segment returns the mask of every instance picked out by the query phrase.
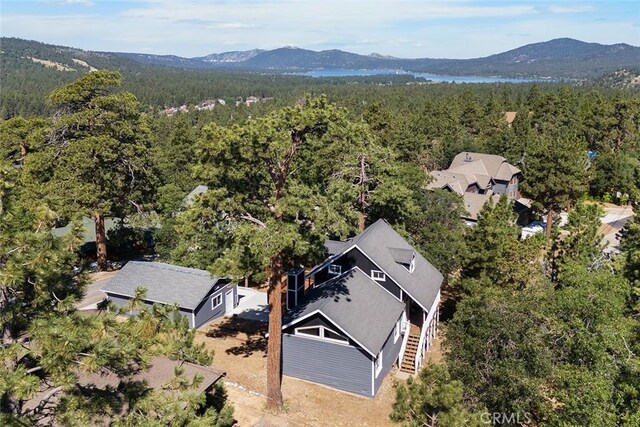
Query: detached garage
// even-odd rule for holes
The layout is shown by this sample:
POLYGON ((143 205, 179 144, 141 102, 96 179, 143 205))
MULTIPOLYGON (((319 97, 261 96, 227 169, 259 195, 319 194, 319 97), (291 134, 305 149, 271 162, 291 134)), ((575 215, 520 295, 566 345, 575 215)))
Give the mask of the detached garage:
POLYGON ((147 288, 145 303, 150 306, 156 303, 166 305, 177 305, 181 314, 189 321, 190 327, 196 328, 211 320, 231 311, 237 306, 237 285, 226 278, 214 277, 207 271, 157 262, 130 261, 123 267, 113 279, 108 282, 102 290, 112 302, 118 306, 124 306, 135 294, 136 288, 147 288))

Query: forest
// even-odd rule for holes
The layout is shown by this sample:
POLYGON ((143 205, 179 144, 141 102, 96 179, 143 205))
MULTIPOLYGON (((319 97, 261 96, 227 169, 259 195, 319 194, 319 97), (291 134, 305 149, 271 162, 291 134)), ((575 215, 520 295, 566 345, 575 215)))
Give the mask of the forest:
MULTIPOLYGON (((0 423, 85 425, 109 415, 121 425, 233 425, 233 402, 213 405, 184 378, 173 389, 131 399, 134 384, 108 392, 78 386, 78 371, 108 370, 123 378, 146 368, 153 354, 207 365, 215 357, 193 342, 193 333, 167 309, 143 310, 136 298, 127 309, 138 313, 119 323, 113 311, 101 310, 97 316, 83 316, 73 307, 87 285, 86 272, 77 273, 82 216, 95 220, 98 269, 123 256, 116 248, 129 245, 171 263, 245 278, 253 285, 267 282, 272 306, 278 305, 282 274, 294 266, 311 266, 323 258, 323 242, 328 238, 343 239, 383 217, 446 276, 447 308, 443 317, 444 355, 442 363, 425 367, 416 378, 399 385, 390 419, 404 426, 482 425, 495 414, 510 414, 495 425, 640 426, 640 219, 630 220, 621 233, 621 254, 603 259, 599 201, 637 207, 640 197, 640 98, 633 92, 550 84, 510 84, 476 85, 313 81, 304 78, 208 75, 206 95, 179 71, 169 70, 152 80, 114 71, 96 71, 37 90, 51 92, 36 101, 12 100, 20 85, 2 94, 3 119, 0 125, 0 317, 3 331, 0 372, 0 423), (550 237, 542 234, 521 241, 509 200, 484 207, 475 227, 467 227, 459 218, 465 209, 459 196, 442 190, 426 191, 430 170, 446 169, 454 156, 463 150, 501 155, 524 172, 521 192, 532 201, 532 216, 542 218, 568 212, 568 224, 555 224, 550 237), (272 101, 237 107, 231 102, 212 110, 162 115, 158 106, 250 95, 275 97, 272 101), (51 235, 50 228, 71 222, 74 232, 62 239, 51 235), (104 231, 106 217, 127 219, 114 233, 104 231), (210 189, 185 205, 183 198, 198 184, 210 189), (41 390, 48 394, 34 409, 25 403, 41 390), (513 123, 506 122, 505 112, 517 112, 513 123), (153 246, 143 238, 148 229, 153 233, 153 246)), ((269 369, 269 396, 276 410, 283 404, 276 372, 269 369)), ((277 341, 269 339, 269 361, 277 364, 277 341)), ((270 324, 270 337, 279 331, 278 323, 270 324)))

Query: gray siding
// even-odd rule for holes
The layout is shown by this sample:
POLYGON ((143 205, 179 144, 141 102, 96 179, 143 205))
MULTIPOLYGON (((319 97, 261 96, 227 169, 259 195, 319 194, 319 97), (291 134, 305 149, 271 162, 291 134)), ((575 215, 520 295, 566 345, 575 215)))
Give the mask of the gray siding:
MULTIPOLYGON (((340 328, 337 327, 326 319, 320 314, 316 314, 283 330, 283 333, 288 333, 293 335, 296 328, 304 327, 317 326, 323 326, 327 328, 336 332, 344 335, 340 328)), ((349 344, 355 347, 360 347, 357 343, 348 337, 344 336, 349 340, 349 344)))
POLYGON ((394 344, 394 330, 392 330, 387 339, 383 348, 383 366, 381 371, 377 378, 374 379, 374 394, 377 393, 384 379, 391 369, 397 360, 402 344, 403 337, 401 334, 394 344))
MULTIPOLYGON (((234 307, 237 301, 237 285, 233 284, 229 284, 222 287, 217 286, 200 304, 195 311, 195 327, 193 321, 192 311, 184 308, 179 308, 180 314, 187 318, 190 327, 196 328, 213 319, 224 315, 227 310, 225 295, 228 289, 233 291, 234 307), (211 299, 218 295, 222 295, 222 304, 214 309, 211 306, 211 299)), ((107 293, 109 299, 116 305, 121 307, 127 304, 130 298, 122 296, 107 293)), ((144 301, 146 307, 151 308, 154 302, 144 301)))
POLYGON ((508 181, 502 181, 496 180, 498 181, 495 181, 493 186, 492 189, 496 194, 505 194, 507 191, 508 181))
POLYGON ((326 385, 341 390, 370 397, 372 396, 372 361, 370 357, 364 350, 348 345, 336 344, 326 341, 287 334, 283 334, 283 374, 289 376, 306 380, 326 385))
MULTIPOLYGON (((113 302, 116 306, 121 307, 125 306, 129 302, 130 298, 113 294, 107 293, 108 299, 113 302)), ((186 318, 187 318, 190 326, 192 326, 192 312, 183 308, 179 308, 179 314, 186 318)), ((149 309, 151 309, 154 303, 149 301, 143 301, 143 304, 149 309)))
MULTIPOLYGON (((230 284, 213 292, 199 304, 195 311, 195 326, 196 328, 213 319, 221 316, 225 314, 227 310, 226 303, 226 295, 227 291, 233 291, 233 297, 234 307, 237 300, 237 285, 234 284, 230 284), (221 294, 221 304, 212 310, 212 299, 221 294)), ((232 306, 229 310, 233 309, 232 306)))
MULTIPOLYGON (((366 275, 371 276, 371 270, 381 270, 356 248, 354 248, 336 259, 330 264, 336 264, 342 266, 342 273, 356 266, 362 270, 366 275)), ((398 286, 390 277, 386 277, 386 281, 375 281, 381 286, 398 298, 400 298, 400 294, 401 290, 398 286)), ((337 276, 328 273, 328 265, 316 272, 315 277, 315 283, 320 284, 337 276)))

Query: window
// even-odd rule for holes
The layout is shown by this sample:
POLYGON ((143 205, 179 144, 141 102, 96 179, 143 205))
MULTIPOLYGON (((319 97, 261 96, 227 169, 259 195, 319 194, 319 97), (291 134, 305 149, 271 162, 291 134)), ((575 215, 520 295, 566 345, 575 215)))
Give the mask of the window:
POLYGON ((401 328, 400 321, 401 323, 400 318, 395 325, 394 334, 394 343, 396 343, 400 335, 400 326, 401 328))
POLYGON ((374 362, 375 377, 377 378, 380 373, 382 369, 382 363, 383 355, 383 351, 381 350, 374 362))
POLYGON ((324 338, 335 340, 343 342, 348 343, 348 339, 342 335, 331 330, 324 328, 323 327, 324 334, 324 338))
POLYGON ((320 338, 331 341, 339 341, 337 342, 348 344, 348 338, 339 333, 329 329, 322 326, 315 326, 311 327, 303 327, 295 329, 295 335, 306 335, 314 337, 320 338))
POLYGON ((373 280, 380 281, 385 281, 386 279, 386 275, 381 271, 376 270, 372 270, 371 273, 371 277, 373 280))
POLYGON ((213 309, 214 309, 221 305, 222 303, 222 295, 220 294, 211 299, 212 310, 213 309))
POLYGON ((329 274, 337 275, 341 274, 341 267, 340 265, 332 264, 330 265, 329 266, 329 271, 328 269, 329 274))
POLYGON ((304 328, 299 328, 295 330, 296 334, 309 335, 319 337, 321 337, 321 327, 308 327, 304 328))

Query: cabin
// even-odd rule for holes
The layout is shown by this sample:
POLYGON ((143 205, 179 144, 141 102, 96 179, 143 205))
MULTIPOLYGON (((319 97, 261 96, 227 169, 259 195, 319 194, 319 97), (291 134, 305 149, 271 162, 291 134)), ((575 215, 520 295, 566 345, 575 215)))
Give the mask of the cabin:
POLYGON ((318 265, 305 275, 303 270, 292 271, 287 278, 287 308, 283 321, 282 353, 283 357, 283 374, 364 396, 375 397, 385 377, 394 366, 410 374, 417 373, 436 334, 439 315, 440 290, 444 277, 384 220, 379 220, 367 228, 359 235, 347 241, 327 241, 325 245, 329 254, 325 261, 318 265))
POLYGON ((237 284, 226 278, 213 277, 208 271, 157 262, 129 261, 102 289, 108 299, 117 306, 121 307, 126 306, 135 295, 137 288, 146 288, 146 294, 143 303, 150 308, 153 304, 170 305, 177 305, 180 314, 186 318, 191 328, 197 328, 210 321, 232 311, 238 304, 237 284))

